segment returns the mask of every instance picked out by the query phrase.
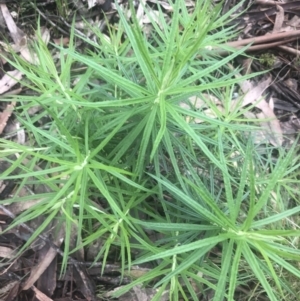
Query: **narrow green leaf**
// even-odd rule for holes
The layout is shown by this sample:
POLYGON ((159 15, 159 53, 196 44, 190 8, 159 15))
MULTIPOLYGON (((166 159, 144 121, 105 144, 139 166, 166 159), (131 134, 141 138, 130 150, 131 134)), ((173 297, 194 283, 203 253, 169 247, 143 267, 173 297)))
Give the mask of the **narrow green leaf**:
POLYGON ((222 256, 221 269, 219 277, 219 280, 217 285, 218 289, 215 294, 214 297, 213 301, 220 301, 224 300, 224 297, 226 289, 226 285, 228 280, 228 276, 232 260, 233 243, 234 241, 233 240, 229 240, 229 242, 224 241, 222 244, 222 256))
POLYGON ((133 263, 135 264, 139 264, 159 259, 161 259, 175 255, 185 253, 192 251, 196 249, 204 248, 209 246, 212 247, 218 243, 223 241, 231 237, 231 235, 225 234, 221 234, 215 237, 206 238, 186 245, 179 246, 173 249, 160 252, 160 253, 142 258, 138 259, 133 263))
POLYGON ((160 96, 158 100, 159 103, 158 104, 159 108, 158 108, 160 115, 159 123, 160 127, 158 133, 154 142, 153 143, 153 147, 150 156, 150 160, 152 161, 156 151, 161 141, 162 140, 166 130, 167 116, 167 114, 165 104, 165 100, 163 96, 160 96))
POLYGON ((235 252, 232 262, 232 264, 230 274, 229 284, 228 295, 228 300, 234 300, 235 291, 237 282, 238 275, 241 256, 243 245, 246 242, 240 241, 236 243, 237 246, 235 252))
POLYGON ((174 109, 171 105, 166 105, 168 111, 172 116, 177 124, 189 135, 202 150, 207 157, 220 169, 224 172, 224 167, 217 159, 209 150, 207 146, 205 145, 200 137, 195 132, 190 126, 174 109))
POLYGON ((250 267, 256 276, 260 283, 262 285, 271 301, 279 301, 276 297, 273 292, 273 290, 265 276, 262 269, 261 268, 259 260, 253 253, 248 244, 244 244, 242 251, 243 254, 250 267))

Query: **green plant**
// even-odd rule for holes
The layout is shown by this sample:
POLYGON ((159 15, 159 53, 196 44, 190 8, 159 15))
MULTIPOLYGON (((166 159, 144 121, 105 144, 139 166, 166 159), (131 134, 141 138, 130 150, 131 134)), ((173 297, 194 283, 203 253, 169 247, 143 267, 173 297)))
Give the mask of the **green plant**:
POLYGON ((276 58, 274 54, 269 53, 265 53, 261 55, 259 59, 260 62, 265 65, 269 68, 273 67, 276 60, 276 58))
POLYGON ((154 30, 147 37, 142 30, 131 6, 132 24, 125 18, 126 14, 118 7, 120 22, 108 27, 108 36, 93 28, 98 39, 97 43, 85 40, 94 49, 83 54, 75 50, 73 33, 68 48, 54 46, 59 55, 59 62, 55 63, 46 45, 41 40, 33 46, 40 63, 35 66, 21 60, 16 56, 9 62, 27 76, 20 84, 38 93, 36 97, 17 95, 22 111, 17 117, 29 136, 30 146, 24 146, 2 139, 0 156, 11 165, 1 176, 5 179, 18 181, 18 189, 12 198, 1 203, 37 200, 36 204, 21 214, 11 226, 45 215, 45 220, 28 242, 27 247, 54 218, 65 223, 65 235, 63 268, 66 268, 68 254, 102 237, 105 241, 96 259, 102 258, 104 267, 113 245, 118 247, 123 273, 133 265, 131 249, 139 250, 135 264, 157 259, 156 268, 117 293, 121 293, 138 283, 156 282, 158 290, 154 300, 158 300, 165 289, 169 290, 170 300, 199 300, 197 295, 210 289, 215 291, 213 300, 234 300, 236 286, 249 283, 240 276, 249 273, 250 282, 257 278, 271 300, 279 300, 286 291, 292 293, 287 284, 278 277, 272 261, 299 278, 299 273, 287 260, 299 260, 299 252, 288 245, 291 237, 299 235, 297 230, 283 229, 280 220, 299 212, 299 206, 288 210, 286 202, 281 196, 282 191, 289 192, 289 184, 283 180, 288 176, 296 180, 298 165, 293 157, 294 149, 287 152, 281 149, 275 163, 268 148, 263 156, 251 142, 245 143, 243 137, 255 130, 255 126, 248 123, 239 110, 230 111, 234 84, 251 76, 235 79, 236 70, 231 71, 226 64, 244 52, 233 50, 226 58, 221 58, 212 49, 235 35, 234 28, 224 26, 234 9, 220 17, 221 4, 215 7, 210 1, 198 1, 193 13, 188 12, 184 1, 178 0, 171 3, 174 12, 170 23, 164 19, 163 12, 159 9, 159 25, 146 8, 154 30), (23 186, 45 185, 48 191, 30 196, 18 197, 23 186), (281 206, 276 215, 270 206, 275 189, 281 206), (150 240, 147 229, 158 231, 163 237, 157 241, 150 240), (77 246, 71 247, 71 231, 75 224, 77 229, 77 246), (38 104, 43 109, 32 117, 27 110, 38 104), (220 110, 207 95, 214 96, 221 101, 224 109, 220 110), (190 99, 195 96, 201 99, 203 108, 199 108, 190 99), (36 122, 45 117, 51 120, 41 128, 36 122), (204 107, 209 108, 215 116, 207 115, 204 107), (275 280, 272 288, 268 283, 268 278, 275 280))
MULTIPOLYGON (((299 259, 298 240, 299 234, 297 217, 291 217, 299 212, 300 205, 287 210, 287 200, 281 198, 281 193, 275 194, 275 191, 282 191, 282 182, 285 177, 294 177, 294 168, 299 168, 298 157, 294 158, 294 151, 282 151, 277 162, 260 162, 262 158, 257 154, 251 140, 243 148, 245 153, 232 149, 233 156, 225 159, 222 139, 224 134, 220 130, 219 159, 224 163, 225 171, 221 170, 223 186, 216 182, 214 173, 210 174, 209 184, 205 185, 205 176, 200 176, 192 167, 188 171, 187 177, 181 177, 185 184, 184 188, 176 186, 165 178, 155 178, 163 187, 163 193, 160 199, 165 205, 171 221, 176 221, 175 223, 164 221, 162 217, 154 222, 135 220, 141 227, 158 231, 164 234, 166 238, 156 244, 156 249, 148 251, 149 246, 140 240, 143 250, 148 250, 133 264, 140 264, 150 261, 164 259, 155 270, 133 282, 130 286, 147 280, 150 274, 154 278, 159 276, 163 277, 155 286, 165 288, 165 284, 169 282, 173 295, 171 299, 178 300, 178 292, 184 293, 185 289, 192 295, 194 289, 193 283, 201 284, 215 291, 213 300, 234 300, 238 298, 235 290, 237 285, 242 285, 248 283, 242 280, 247 270, 247 277, 257 278, 268 296, 272 300, 286 299, 283 287, 296 298, 296 295, 283 278, 278 277, 279 271, 286 270, 299 280, 300 272, 294 265, 299 259), (167 262, 172 265, 172 269, 166 273, 165 267, 167 262), (210 253, 216 253, 220 256, 210 256, 210 253), (273 280, 273 287, 269 284, 273 280), (169 195, 168 199, 164 196, 169 195)), ((189 300, 189 296, 184 294, 184 299, 189 300)), ((119 295, 128 288, 120 290, 119 295)), ((198 300, 195 295, 193 300, 198 300)))

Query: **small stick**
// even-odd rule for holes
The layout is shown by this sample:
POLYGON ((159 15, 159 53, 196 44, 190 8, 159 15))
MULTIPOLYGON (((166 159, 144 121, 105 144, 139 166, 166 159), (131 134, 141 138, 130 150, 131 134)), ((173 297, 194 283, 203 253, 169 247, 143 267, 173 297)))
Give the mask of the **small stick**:
POLYGON ((7 105, 7 106, 3 112, 1 113, 0 114, 0 133, 1 135, 4 129, 7 124, 7 122, 13 111, 16 104, 16 102, 14 101, 7 105))

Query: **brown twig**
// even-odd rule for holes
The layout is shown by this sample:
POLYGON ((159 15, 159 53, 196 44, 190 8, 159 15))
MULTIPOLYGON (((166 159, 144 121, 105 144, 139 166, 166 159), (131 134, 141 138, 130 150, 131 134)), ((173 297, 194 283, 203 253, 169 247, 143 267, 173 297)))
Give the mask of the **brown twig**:
POLYGON ((16 104, 16 102, 14 101, 7 105, 7 106, 3 112, 1 113, 0 114, 0 133, 1 135, 6 125, 8 120, 12 113, 16 104))
MULTIPOLYGON (((233 42, 231 42, 221 45, 221 47, 229 47, 237 49, 239 49, 247 45, 252 44, 246 51, 248 52, 261 50, 265 49, 269 49, 273 47, 277 47, 292 41, 300 37, 300 30, 297 30, 292 32, 286 33, 279 33, 269 34, 261 37, 251 38, 233 42)), ((226 55, 230 52, 222 48, 217 48, 213 50, 215 51, 220 55, 226 55)))
POLYGON ((299 36, 300 38, 300 30, 296 30, 294 31, 278 33, 271 33, 263 36, 245 39, 239 41, 231 42, 224 44, 228 47, 235 47, 244 46, 252 43, 254 46, 254 44, 258 44, 280 40, 281 40, 282 44, 286 42, 282 39, 288 38, 289 39, 294 37, 295 39, 299 36))

